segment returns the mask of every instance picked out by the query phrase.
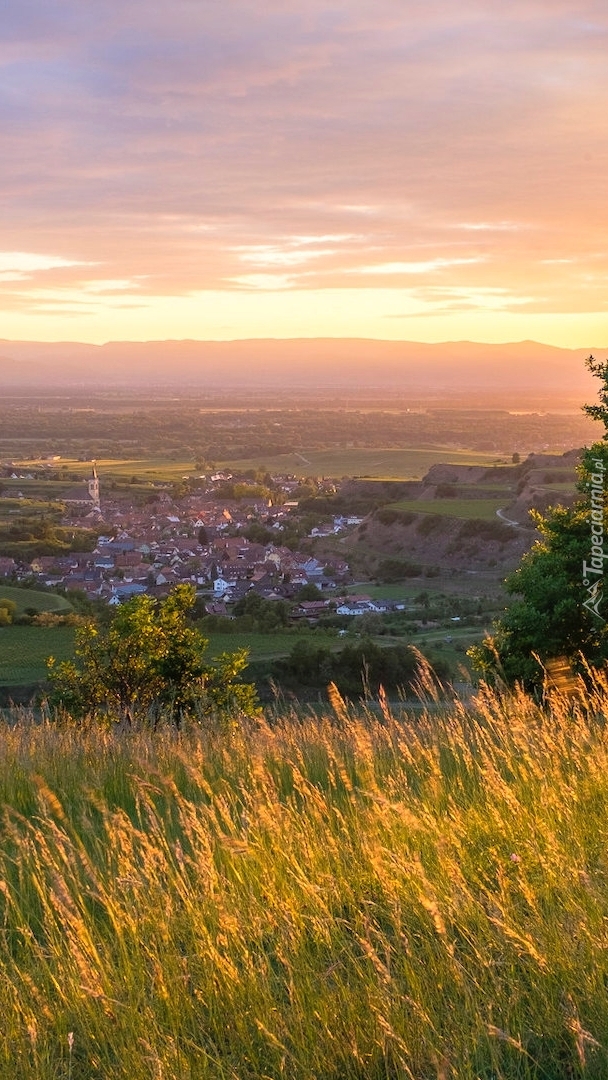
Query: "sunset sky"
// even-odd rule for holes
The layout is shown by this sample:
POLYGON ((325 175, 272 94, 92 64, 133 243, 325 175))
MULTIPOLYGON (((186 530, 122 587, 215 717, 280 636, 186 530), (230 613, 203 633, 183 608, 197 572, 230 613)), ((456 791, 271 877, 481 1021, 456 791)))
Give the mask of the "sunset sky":
POLYGON ((143 0, 4 0, 0 24, 0 223, 0 338, 102 342, 120 339, 340 336, 418 340, 541 341, 578 349, 608 344, 608 3, 598 0, 143 0))

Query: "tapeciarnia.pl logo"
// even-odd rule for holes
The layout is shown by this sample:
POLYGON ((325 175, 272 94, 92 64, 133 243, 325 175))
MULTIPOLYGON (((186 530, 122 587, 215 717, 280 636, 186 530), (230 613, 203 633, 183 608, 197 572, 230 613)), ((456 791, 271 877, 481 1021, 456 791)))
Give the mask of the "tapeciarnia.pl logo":
POLYGON ((600 459, 593 459, 594 471, 591 476, 590 487, 590 521, 591 539, 590 562, 583 560, 582 569, 583 584, 588 594, 583 606, 594 613, 599 618, 605 621, 599 610, 603 595, 603 587, 604 561, 608 556, 604 551, 604 494, 605 467, 604 462, 600 459))

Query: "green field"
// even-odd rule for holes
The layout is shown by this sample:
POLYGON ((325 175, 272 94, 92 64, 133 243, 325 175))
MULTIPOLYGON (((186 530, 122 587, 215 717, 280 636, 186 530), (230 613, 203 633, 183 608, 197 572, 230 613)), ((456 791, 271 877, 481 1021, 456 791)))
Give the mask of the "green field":
POLYGON ((23 614, 28 609, 34 609, 38 612, 47 611, 61 613, 72 611, 72 606, 68 599, 62 596, 32 589, 24 589, 6 585, 0 582, 0 597, 13 601, 17 606, 17 615, 23 614))
MULTIPOLYGON (((340 478, 349 476, 384 479, 421 479, 433 464, 480 465, 486 467, 509 464, 507 460, 490 453, 439 446, 428 448, 354 448, 308 449, 281 455, 259 455, 253 458, 224 460, 218 464, 218 468, 238 472, 263 467, 276 474, 292 474, 300 477, 321 476, 340 478)), ((134 476, 141 482, 163 481, 169 483, 195 474, 193 459, 174 460, 164 455, 121 459, 99 459, 96 465, 102 484, 104 479, 130 480, 134 476)), ((47 495, 60 496, 61 488, 74 482, 66 477, 66 481, 24 480, 7 481, 7 487, 22 490, 27 496, 40 497, 47 495)), ((90 474, 91 463, 62 458, 59 471, 66 465, 65 471, 71 476, 76 474, 83 478, 90 474)))
POLYGON ((74 480, 67 479, 59 480, 36 479, 28 480, 24 479, 10 480, 3 481, 4 495, 9 497, 2 501, 7 503, 4 513, 18 508, 19 512, 25 514, 32 512, 36 513, 49 512, 49 503, 60 501, 63 493, 68 487, 74 486, 74 480), (16 502, 17 492, 23 493, 24 499, 16 502))
MULTIPOLYGON (((13 497, 0 497, 0 519, 10 519, 17 516, 35 516, 43 514, 48 515, 50 509, 58 509, 58 507, 50 506, 48 501, 42 501, 37 498, 28 498, 16 499, 17 490, 24 491, 23 486, 18 488, 18 482, 14 480, 14 493, 13 497)), ((23 484, 41 483, 34 481, 24 481, 23 484)), ((7 485, 6 490, 10 490, 7 485)))
POLYGON ((490 499, 464 499, 456 498, 425 500, 400 500, 399 502, 387 504, 391 508, 407 510, 417 513, 432 514, 464 520, 479 520, 484 521, 497 520, 497 510, 503 508, 508 500, 504 498, 490 499))
POLYGON ((433 464, 481 465, 488 467, 497 464, 507 464, 504 458, 499 459, 491 454, 445 447, 419 449, 412 448, 390 449, 345 448, 324 450, 304 450, 299 453, 225 461, 222 467, 241 471, 262 466, 276 474, 291 474, 302 477, 311 476, 321 476, 334 478, 355 477, 390 479, 421 479, 433 464))
MULTIPOLYGON (((487 453, 444 447, 418 449, 414 448, 393 449, 337 448, 323 450, 313 449, 276 456, 260 455, 254 458, 227 460, 219 463, 219 468, 242 471, 263 467, 275 473, 285 473, 300 476, 325 476, 339 478, 346 476, 361 476, 375 478, 420 479, 433 464, 443 463, 490 466, 498 464, 507 464, 506 460, 487 453)), ((99 459, 96 464, 100 478, 130 479, 133 475, 144 481, 157 480, 171 482, 194 474, 193 459, 173 460, 164 456, 152 456, 147 458, 99 459)), ((89 475, 91 467, 90 462, 62 459, 61 466, 66 466, 70 474, 89 475)), ((30 485, 52 483, 36 481, 20 481, 22 491, 31 490, 30 485)))
MULTIPOLYGON (((96 462, 97 471, 102 481, 105 476, 126 479, 136 476, 143 481, 159 480, 168 482, 180 480, 184 476, 194 474, 194 464, 192 459, 176 460, 161 456, 152 456, 145 458, 113 459, 101 459, 96 462)), ((85 465, 79 463, 84 475, 90 475, 91 463, 85 465)), ((70 465, 70 471, 76 471, 76 466, 70 465)))
POLYGON ((45 628, 31 626, 11 626, 0 629, 0 686, 14 686, 34 684, 44 679, 46 672, 46 660, 51 654, 59 661, 73 657, 74 643, 74 628, 64 626, 45 628))
POLYGON ((208 656, 216 656, 223 652, 233 652, 240 649, 247 649, 251 660, 258 660, 276 658, 287 655, 298 641, 305 639, 312 641, 320 647, 327 647, 336 646, 338 639, 335 633, 313 630, 299 629, 295 628, 281 633, 264 633, 209 634, 208 656))
MULTIPOLYGON (((0 685, 25 685, 38 682, 45 678, 47 656, 54 655, 59 661, 73 657, 74 629, 69 627, 12 626, 0 629, 0 685)), ((266 634, 246 633, 209 635, 208 657, 213 657, 225 652, 234 652, 240 649, 248 649, 251 660, 269 659, 287 655, 296 643, 303 638, 312 640, 321 647, 335 646, 339 639, 330 632, 294 629, 283 633, 266 634)), ((35 596, 46 599, 45 594, 35 594, 29 590, 5 589, 0 588, 0 595, 12 599, 20 592, 25 597, 35 596)), ((48 599, 63 602, 64 608, 40 608, 40 610, 69 610, 69 603, 62 598, 52 596, 48 599)))
MULTIPOLYGON (((447 663, 453 672, 458 672, 455 676, 456 680, 466 677, 467 682, 472 677, 470 673, 471 663, 465 652, 473 645, 478 643, 485 637, 487 629, 471 627, 461 627, 457 624, 453 624, 448 628, 417 631, 412 637, 412 644, 418 647, 426 655, 434 655, 447 663)), ((487 624, 491 623, 490 616, 487 624)))
MULTIPOLYGON (((0 629, 0 686, 13 686, 33 684, 44 680, 46 673, 46 660, 50 654, 60 660, 72 658, 74 650, 74 629, 70 627, 43 628, 32 626, 14 626, 0 629)), ((319 647, 337 648, 344 642, 330 631, 294 629, 283 633, 266 634, 246 633, 209 635, 208 657, 212 658, 224 652, 232 652, 247 648, 251 661, 275 659, 288 655, 298 641, 309 640, 319 647)), ((394 644, 390 638, 382 637, 377 640, 380 645, 394 644)), ((441 640, 449 631, 436 631, 437 639, 441 640)))
POLYGON ((410 600, 420 592, 421 588, 419 583, 413 586, 401 583, 393 584, 377 584, 373 582, 360 582, 346 587, 346 593, 354 595, 363 595, 372 599, 395 600, 410 600))
MULTIPOLYGON (((179 480, 185 475, 191 475, 194 471, 194 464, 191 458, 178 460, 164 456, 157 455, 146 457, 112 458, 96 459, 96 469, 102 481, 104 477, 128 479, 135 475, 144 480, 157 479, 167 481, 179 480)), ((61 474, 64 470, 69 476, 76 475, 83 479, 91 475, 91 463, 74 459, 62 458, 60 462, 53 465, 53 472, 61 474)), ((37 484, 42 485, 42 491, 54 484, 74 484, 73 479, 63 481, 30 481, 22 480, 6 481, 7 485, 20 486, 25 493, 27 485, 37 484)), ((22 463, 21 468, 34 468, 31 462, 22 463)))

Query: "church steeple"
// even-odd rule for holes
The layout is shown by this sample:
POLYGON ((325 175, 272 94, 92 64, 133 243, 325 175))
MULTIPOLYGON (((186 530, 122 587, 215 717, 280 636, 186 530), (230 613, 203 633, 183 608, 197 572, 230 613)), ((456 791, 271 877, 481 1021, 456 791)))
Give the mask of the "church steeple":
POLYGON ((92 471, 91 476, 88 481, 88 488, 89 494, 96 508, 99 508, 100 502, 99 480, 98 478, 95 461, 92 462, 92 471))

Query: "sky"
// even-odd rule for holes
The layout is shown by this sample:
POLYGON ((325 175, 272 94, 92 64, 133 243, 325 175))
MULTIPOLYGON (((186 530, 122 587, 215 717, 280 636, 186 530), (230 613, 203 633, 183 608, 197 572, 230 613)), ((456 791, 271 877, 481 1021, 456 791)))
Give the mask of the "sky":
POLYGON ((359 337, 416 340, 539 341, 571 348, 598 347, 608 340, 608 6, 603 0, 156 0, 0 0, 0 339, 88 341, 273 337, 359 337))

